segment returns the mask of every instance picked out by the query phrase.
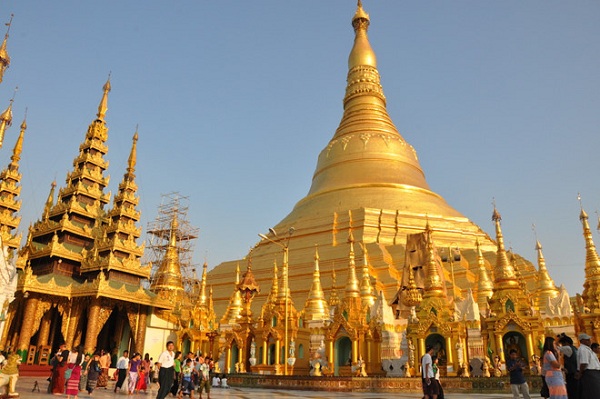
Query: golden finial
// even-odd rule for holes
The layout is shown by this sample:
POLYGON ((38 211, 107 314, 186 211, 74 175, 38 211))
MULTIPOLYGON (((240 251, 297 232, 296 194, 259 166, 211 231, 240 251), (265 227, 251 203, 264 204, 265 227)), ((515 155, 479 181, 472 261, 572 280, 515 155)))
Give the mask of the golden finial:
POLYGON ((54 194, 56 185, 56 181, 53 181, 51 185, 51 189, 45 205, 43 217, 44 219, 48 219, 50 210, 53 204, 54 194))
POLYGON ((18 167, 18 162, 19 162, 22 151, 23 142, 25 130, 27 129, 26 119, 27 115, 27 109, 26 109, 24 118, 22 123, 20 127, 20 133, 14 147, 12 156, 11 157, 11 165, 14 167, 18 167))
POLYGON ((110 92, 111 88, 110 80, 111 76, 111 73, 109 72, 108 78, 106 82, 103 87, 103 91, 104 91, 101 101, 98 107, 98 109, 97 118, 102 121, 104 121, 105 116, 108 109, 108 93, 110 92))
POLYGON ((138 131, 138 127, 136 124, 136 128, 135 133, 133 137, 133 142, 128 161, 127 173, 132 176, 135 171, 136 161, 137 155, 137 151, 138 131))
POLYGON ((6 131, 6 129, 12 125, 12 121, 13 117, 12 112, 12 108, 14 100, 18 87, 16 87, 13 95, 6 110, 0 115, 0 148, 2 147, 6 131))
POLYGON ((322 288, 320 279, 319 262, 318 247, 315 243, 314 267, 312 284, 304 307, 306 316, 311 320, 326 320, 329 316, 329 311, 327 301, 326 303, 324 292, 322 288))
POLYGON ((583 207, 582 202, 582 198, 580 193, 578 193, 577 196, 580 206, 580 220, 587 219, 588 219, 588 216, 583 207))
POLYGON ((348 65, 350 69, 360 65, 376 67, 376 57, 374 52, 372 49, 368 40, 367 33, 370 22, 369 16, 362 7, 362 2, 359 1, 357 5, 357 9, 355 14, 352 19, 352 25, 355 31, 355 38, 354 45, 349 56, 348 65))
POLYGON ((12 21, 14 14, 11 14, 10 22, 6 23, 8 27, 3 41, 0 47, 0 84, 2 81, 4 72, 10 64, 10 58, 7 51, 7 42, 12 21))

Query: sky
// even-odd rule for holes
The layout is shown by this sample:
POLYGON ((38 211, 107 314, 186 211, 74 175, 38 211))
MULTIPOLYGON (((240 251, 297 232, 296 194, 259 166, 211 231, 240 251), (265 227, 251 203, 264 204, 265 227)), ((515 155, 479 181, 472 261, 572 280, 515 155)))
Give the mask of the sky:
MULTIPOLYGON (((139 132, 137 172, 143 228, 156 217, 162 194, 177 192, 189 199, 188 220, 201 231, 194 248, 194 260, 211 268, 224 261, 242 258, 266 230, 285 217, 308 192, 319 152, 327 145, 341 120, 348 56, 354 36, 350 21, 356 9, 356 0, 250 1, 42 1, 0 0, 0 21, 7 22, 14 13, 8 45, 11 64, 0 87, 0 109, 6 109, 17 85, 13 109, 14 120, 0 152, 0 167, 7 166, 26 108, 28 125, 21 162, 22 182, 21 231, 40 217, 53 179, 62 187, 90 123, 94 120, 108 73, 112 84, 107 115, 110 188, 114 196, 124 173, 136 125, 139 132)), ((550 275, 572 295, 583 290, 585 247, 579 215, 579 192, 597 243, 596 210, 600 208, 600 187, 598 183, 600 136, 600 1, 431 1, 363 0, 363 6, 372 19, 368 37, 377 57, 389 114, 405 139, 415 148, 431 189, 493 236, 492 201, 501 213, 505 244, 535 263, 535 239, 541 241, 550 275)))

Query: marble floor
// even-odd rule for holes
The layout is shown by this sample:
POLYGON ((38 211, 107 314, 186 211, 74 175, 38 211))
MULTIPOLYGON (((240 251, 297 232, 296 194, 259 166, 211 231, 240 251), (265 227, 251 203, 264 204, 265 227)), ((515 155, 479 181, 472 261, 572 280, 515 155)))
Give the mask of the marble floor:
MULTIPOLYGON (((288 390, 282 390, 241 388, 220 389, 216 388, 211 391, 211 399, 306 399, 386 399, 390 398, 399 399, 412 398, 419 399, 423 396, 414 393, 398 392, 393 394, 385 393, 341 392, 308 391, 288 390)), ((48 384, 45 379, 36 377, 23 377, 18 380, 17 389, 22 399, 35 399, 57 397, 46 393, 48 384), (39 388, 39 392, 35 389, 36 381, 39 388)), ((113 393, 114 382, 111 381, 108 389, 100 388, 94 391, 91 398, 124 398, 153 399, 156 395, 156 391, 150 390, 147 394, 139 393, 131 396, 124 393, 113 393)), ((497 399, 512 398, 511 394, 479 394, 449 393, 444 396, 448 399, 458 399, 466 397, 477 399, 497 399)), ((79 398, 90 398, 87 392, 81 392, 79 398)), ((202 399, 208 399, 205 393, 202 399)), ((197 394, 193 397, 199 399, 197 394)), ((61 396, 66 398, 66 394, 61 396)))

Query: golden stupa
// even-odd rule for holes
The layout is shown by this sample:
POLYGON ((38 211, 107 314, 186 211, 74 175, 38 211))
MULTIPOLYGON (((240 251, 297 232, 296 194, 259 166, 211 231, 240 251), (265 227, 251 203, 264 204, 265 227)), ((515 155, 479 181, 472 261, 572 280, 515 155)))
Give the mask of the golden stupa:
MULTIPOLYGON (((464 296, 468 287, 478 279, 477 252, 479 248, 490 263, 495 259, 496 244, 482 229, 446 202, 443 197, 429 187, 415 150, 398 131, 386 110, 386 100, 380 80, 375 53, 370 45, 367 33, 370 21, 360 2, 352 21, 355 37, 348 61, 347 85, 343 101, 343 113, 339 126, 319 156, 309 192, 273 229, 266 239, 261 239, 253 253, 254 273, 263 290, 253 303, 259 304, 271 286, 273 261, 282 259, 282 247, 289 246, 290 282, 294 301, 304 304, 312 282, 314 246, 318 244, 322 280, 324 289, 331 289, 331 270, 335 267, 339 274, 339 281, 345 281, 348 250, 347 240, 348 230, 352 230, 355 240, 364 250, 357 248, 358 260, 367 251, 371 276, 376 292, 383 291, 386 298, 390 298, 397 292, 405 256, 406 235, 422 232, 428 222, 435 235, 436 245, 444 259, 452 249, 461 253, 460 261, 452 265, 457 295, 464 296), (293 227, 293 235, 288 233, 293 227)), ((237 260, 220 264, 208 274, 215 291, 215 311, 223 313, 232 290, 231 276, 235 271, 237 260)), ((517 266, 521 269, 521 276, 533 289, 535 269, 533 265, 520 257, 516 257, 517 266)))

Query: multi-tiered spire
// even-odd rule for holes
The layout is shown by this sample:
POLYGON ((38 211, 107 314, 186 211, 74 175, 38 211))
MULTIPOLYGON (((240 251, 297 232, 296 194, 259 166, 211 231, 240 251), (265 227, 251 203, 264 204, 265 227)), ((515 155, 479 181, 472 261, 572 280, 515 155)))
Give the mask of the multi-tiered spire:
MULTIPOLYGON (((42 219, 34 224, 31 232, 32 241, 25 250, 33 268, 39 267, 39 273, 50 273, 58 270, 60 274, 76 275, 81 273, 81 262, 88 256, 86 248, 92 247, 93 242, 102 231, 105 213, 104 207, 110 200, 110 193, 103 193, 110 179, 104 175, 109 163, 103 158, 109 149, 105 144, 108 134, 108 129, 103 119, 98 118, 89 125, 84 141, 79 147, 79 153, 73 162, 74 169, 67 174, 65 187, 60 189, 56 203, 49 197, 42 219)), ((105 110, 110 83, 104 84, 102 103, 105 110)), ((94 278, 98 273, 93 273, 89 278, 94 278)))
POLYGON ((481 248, 480 244, 479 239, 476 239, 477 258, 478 270, 477 302, 481 313, 486 315, 489 309, 489 305, 488 300, 492 297, 493 293, 493 283, 489 276, 481 248))
POLYGON ((329 309, 321 283, 320 277, 318 248, 315 247, 313 281, 304 307, 306 321, 317 321, 315 320, 324 321, 330 318, 329 309))
POLYGON ((559 294, 559 290, 550 276, 546 267, 546 262, 542 250, 542 246, 539 240, 536 240, 536 244, 535 248, 537 252, 538 270, 537 286, 535 292, 536 304, 538 309, 543 309, 546 305, 549 299, 556 298, 559 294))
POLYGON ((582 295, 585 306, 592 312, 594 312, 600 308, 600 302, 598 298, 600 298, 600 259, 596 250, 588 220, 588 216, 582 206, 580 214, 580 219, 582 224, 585 243, 586 247, 585 276, 584 289, 582 295))
POLYGON ((171 225, 169 241, 164 258, 155 273, 150 288, 151 290, 159 295, 169 299, 175 303, 180 303, 183 297, 184 288, 179 258, 179 249, 177 243, 177 236, 179 229, 179 225, 176 211, 174 212, 171 225))
POLYGON ((236 266, 236 277, 235 282, 234 289, 232 294, 227 308, 221 320, 221 324, 232 325, 238 323, 243 309, 241 292, 237 289, 240 282, 240 273, 239 262, 236 266))
POLYGON ((501 226, 501 216, 496 207, 494 206, 492 218, 495 224, 497 247, 497 255, 496 264, 494 270, 494 290, 511 289, 519 288, 519 283, 514 269, 508 259, 505 247, 501 226))
POLYGON ((446 294, 444 284, 444 280, 437 262, 435 248, 433 241, 431 228, 428 221, 425 230, 427 242, 427 248, 428 254, 427 259, 427 263, 425 267, 425 279, 423 299, 434 298, 446 298, 446 294))
POLYGON ((9 35, 11 25, 14 14, 11 14, 10 22, 6 24, 8 27, 1 45, 0 46, 0 83, 2 82, 5 70, 9 67, 10 63, 10 58, 7 51, 7 43, 9 35))
POLYGON ((6 245, 14 251, 20 246, 21 234, 16 234, 15 230, 19 228, 20 220, 18 214, 21 205, 21 201, 17 199, 20 193, 21 189, 20 183, 21 179, 21 174, 19 171, 19 163, 23 146, 24 135, 27 128, 26 119, 25 117, 20 127, 20 133, 15 144, 9 165, 0 174, 0 236, 4 245, 6 245))
POLYGON ((366 245, 362 243, 363 254, 363 258, 362 277, 360 286, 361 296, 362 301, 363 305, 369 308, 374 305, 377 298, 375 294, 374 289, 371 283, 371 279, 370 270, 368 259, 368 253, 366 245))

